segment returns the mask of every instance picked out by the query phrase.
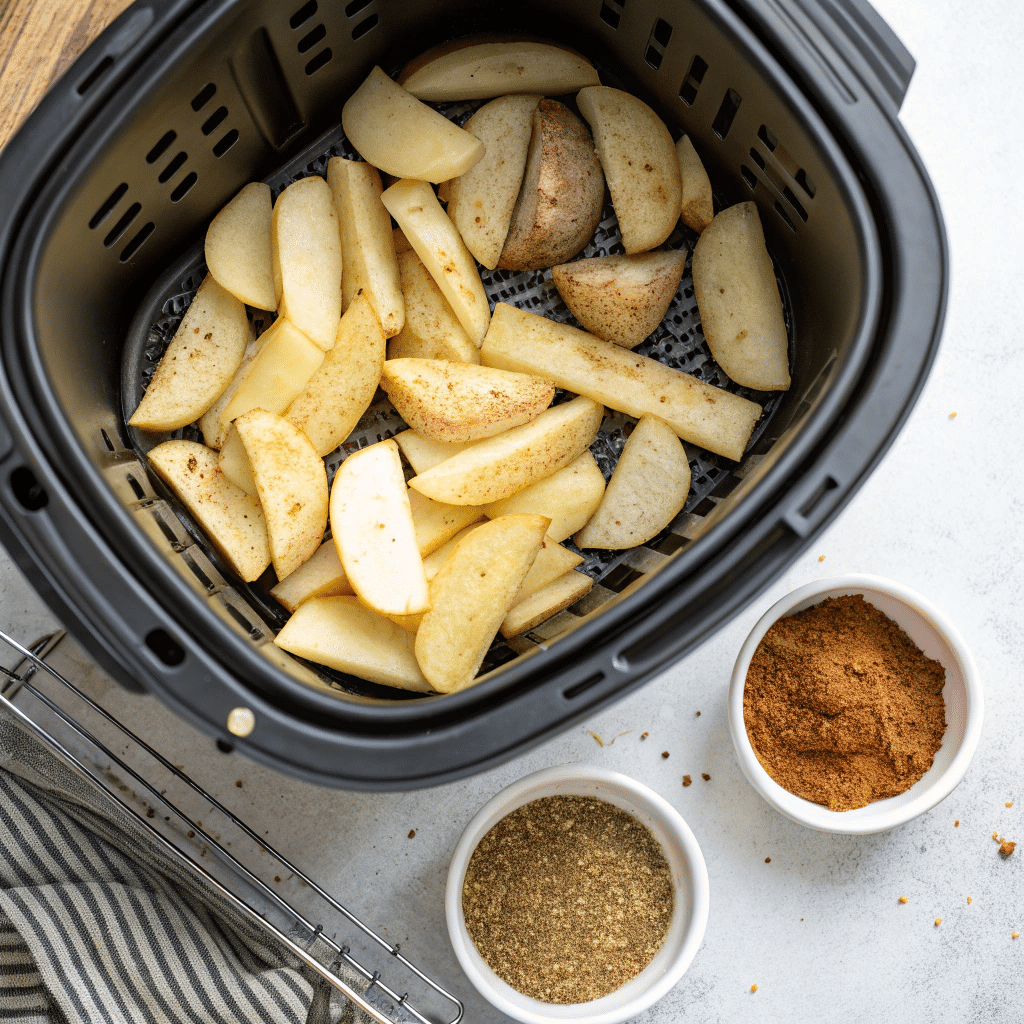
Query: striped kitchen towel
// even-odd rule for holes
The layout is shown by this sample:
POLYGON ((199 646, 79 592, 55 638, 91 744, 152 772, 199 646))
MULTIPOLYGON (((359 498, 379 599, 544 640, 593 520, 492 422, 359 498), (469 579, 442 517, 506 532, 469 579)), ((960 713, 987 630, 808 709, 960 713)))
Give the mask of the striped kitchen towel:
POLYGON ((281 1024, 369 1024, 369 1018, 347 1002, 327 998, 326 986, 318 987, 280 945, 210 889, 194 873, 156 847, 111 802, 11 722, 0 717, 0 1021, 34 1024, 234 1024, 247 1021, 281 1024))

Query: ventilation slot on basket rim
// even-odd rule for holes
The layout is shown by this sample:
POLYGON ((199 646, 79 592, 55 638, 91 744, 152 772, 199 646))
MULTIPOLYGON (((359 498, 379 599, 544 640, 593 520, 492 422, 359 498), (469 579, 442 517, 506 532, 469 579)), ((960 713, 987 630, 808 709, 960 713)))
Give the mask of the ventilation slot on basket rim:
POLYGON ((357 40, 363 37, 379 23, 379 17, 375 12, 355 26, 352 31, 352 39, 357 40))
POLYGON ((621 19, 626 0, 604 0, 599 15, 602 21, 613 29, 618 29, 621 19))
POLYGON ((196 172, 190 172, 179 184, 171 194, 170 198, 173 203, 179 202, 188 193, 198 180, 198 176, 196 172))
POLYGON ((720 140, 724 140, 729 132, 742 101, 740 96, 734 89, 730 88, 726 91, 711 128, 720 140))
POLYGON ((128 191, 128 184, 123 182, 117 186, 111 194, 97 210, 89 222, 90 229, 95 229, 108 217, 128 191))
POLYGON ((140 203, 134 202, 122 216, 104 239, 104 246, 108 248, 112 247, 131 224, 135 220, 142 208, 140 203))
POLYGON ((218 87, 213 83, 209 83, 191 100, 191 107, 194 112, 198 112, 203 109, 216 93, 218 87))
POLYGON ((217 142, 213 148, 214 157, 221 158, 237 141, 239 137, 239 131, 236 129, 231 129, 217 142))
POLYGON ((165 185, 180 169, 188 161, 188 154, 181 150, 164 168, 158 176, 158 182, 165 185))
POLYGON ((177 133, 173 130, 169 130, 164 134, 152 148, 147 155, 145 159, 147 164, 154 164, 166 151, 177 138, 177 133))
POLYGON ((119 255, 120 262, 125 263, 129 261, 138 251, 156 228, 154 222, 150 221, 140 229, 124 248, 119 255))
POLYGON ((696 99, 700 86, 709 67, 706 61, 698 55, 695 54, 686 77, 681 84, 678 95, 681 100, 688 106, 692 106, 696 99))
POLYGON ((645 51, 645 60, 648 65, 655 70, 660 69, 665 55, 665 51, 672 35, 673 29, 671 25, 659 17, 655 22, 650 34, 645 51))
POLYGON ((205 137, 211 134, 225 121, 228 116, 228 111, 226 107, 222 106, 215 110, 203 124, 200 130, 205 137))
POLYGON ((317 13, 318 7, 317 0, 311 0, 291 15, 289 21, 290 26, 294 31, 303 25, 317 13))

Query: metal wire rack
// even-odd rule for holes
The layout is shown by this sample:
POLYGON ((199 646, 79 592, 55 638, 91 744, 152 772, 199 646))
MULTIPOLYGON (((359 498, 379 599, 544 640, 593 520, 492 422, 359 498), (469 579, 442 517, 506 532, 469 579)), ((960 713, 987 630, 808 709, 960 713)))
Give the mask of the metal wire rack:
POLYGON ((409 961, 396 944, 392 945, 277 851, 241 819, 47 661, 66 635, 62 629, 27 647, 0 630, 0 640, 22 657, 12 670, 0 665, 0 706, 72 768, 108 796, 166 853, 200 875, 223 899, 278 940, 283 947, 324 981, 314 1000, 335 989, 380 1024, 416 1021, 425 1024, 460 1024, 465 1011, 462 1002, 409 961), (375 951, 385 953, 389 980, 379 970, 364 964, 375 951), (269 885, 265 877, 279 877, 288 875, 289 899, 269 885), (261 866, 255 868, 227 847, 259 852, 261 866), (368 984, 361 992, 341 976, 342 964, 368 984), (337 942, 330 928, 339 924, 350 941, 337 942), (404 988, 407 980, 419 988, 414 1000, 404 988), (404 973, 405 981, 398 985, 391 975, 404 973))

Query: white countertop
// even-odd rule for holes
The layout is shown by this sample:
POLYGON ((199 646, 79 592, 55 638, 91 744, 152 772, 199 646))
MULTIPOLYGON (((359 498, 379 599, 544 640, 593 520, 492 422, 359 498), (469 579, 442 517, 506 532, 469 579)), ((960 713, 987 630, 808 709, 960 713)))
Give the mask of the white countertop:
MULTIPOLYGON (((1024 558, 1021 387, 1024 376, 1024 91, 1019 74, 1024 38, 1024 7, 1015 0, 876 0, 877 7, 919 61, 901 116, 934 181, 946 220, 953 270, 943 344, 929 381, 900 437, 867 483, 821 540, 756 602, 691 656, 604 713, 506 765, 464 781, 416 793, 368 795, 319 789, 214 751, 212 742, 180 724, 152 700, 110 691, 101 673, 82 662, 78 676, 119 706, 170 757, 207 773, 203 781, 305 870, 467 1002, 467 1022, 505 1021, 474 993, 451 953, 442 917, 447 860, 463 827, 487 797, 518 777, 550 764, 582 760, 623 772, 651 786, 679 809, 701 844, 711 880, 711 914, 704 942, 683 981, 640 1022, 819 1022, 1007 1022, 1024 1020, 1024 938, 1011 940, 1012 930, 1024 931, 1024 846, 1006 860, 999 856, 992 831, 1024 843, 1024 590, 1019 579, 1024 558), (814 833, 790 822, 764 804, 742 777, 729 740, 725 699, 732 662, 748 630, 770 604, 803 582, 857 571, 893 577, 923 594, 952 618, 973 651, 985 690, 986 718, 980 746, 965 779, 943 804, 904 827, 879 835, 855 839, 814 833)), ((25 640, 54 627, 54 620, 5 556, 0 559, 0 627, 25 640)))

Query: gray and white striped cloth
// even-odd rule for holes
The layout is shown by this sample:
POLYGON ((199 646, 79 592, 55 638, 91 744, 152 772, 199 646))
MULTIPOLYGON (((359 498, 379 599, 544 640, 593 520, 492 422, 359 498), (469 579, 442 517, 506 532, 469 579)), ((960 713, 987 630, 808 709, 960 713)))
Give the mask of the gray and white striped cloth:
POLYGON ((244 1022, 369 1024, 369 1018, 347 1002, 328 998, 327 987, 313 982, 278 943, 206 887, 194 873, 153 846, 114 805, 8 720, 0 718, 0 1020, 32 1024, 234 1024, 244 1022))

